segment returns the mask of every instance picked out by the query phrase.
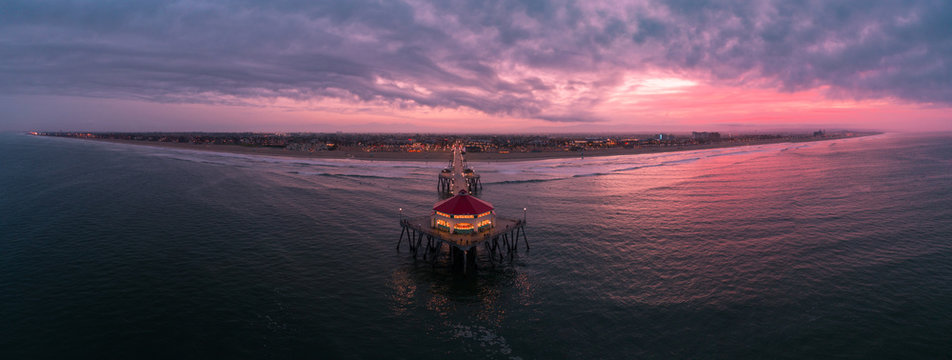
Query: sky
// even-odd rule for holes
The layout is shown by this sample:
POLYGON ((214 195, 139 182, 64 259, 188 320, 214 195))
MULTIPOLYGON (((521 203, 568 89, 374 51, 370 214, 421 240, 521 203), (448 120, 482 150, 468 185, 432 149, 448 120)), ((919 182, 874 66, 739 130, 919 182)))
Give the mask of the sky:
POLYGON ((495 1, 236 0, 232 1, 85 1, 5 0, 0 3, 0 131, 300 131, 485 133, 490 132, 603 132, 706 131, 755 132, 792 129, 840 129, 899 131, 952 131, 952 1, 698 1, 563 1, 551 0, 495 1))

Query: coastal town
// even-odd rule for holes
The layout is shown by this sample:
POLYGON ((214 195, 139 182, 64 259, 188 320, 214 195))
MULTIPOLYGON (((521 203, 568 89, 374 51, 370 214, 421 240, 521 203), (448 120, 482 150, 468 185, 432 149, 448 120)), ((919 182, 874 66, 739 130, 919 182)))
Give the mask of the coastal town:
POLYGON ((818 130, 811 133, 759 134, 724 134, 717 132, 594 135, 590 134, 571 135, 567 134, 547 135, 489 135, 408 134, 322 133, 201 133, 197 132, 177 133, 146 132, 140 133, 112 132, 30 132, 30 135, 78 138, 125 142, 137 142, 157 144, 201 145, 205 148, 221 145, 223 149, 237 147, 267 149, 294 154, 328 154, 336 152, 361 153, 450 153, 456 143, 462 144, 466 152, 473 154, 522 154, 558 152, 576 154, 597 154, 603 152, 619 153, 628 150, 634 152, 657 151, 770 143, 811 141, 869 135, 873 134, 841 130, 837 131, 818 130))

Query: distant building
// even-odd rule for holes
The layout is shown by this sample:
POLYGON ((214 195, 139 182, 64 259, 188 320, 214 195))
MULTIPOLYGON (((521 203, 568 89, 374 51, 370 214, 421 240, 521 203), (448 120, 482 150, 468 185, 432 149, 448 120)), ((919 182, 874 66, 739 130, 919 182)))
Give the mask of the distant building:
POLYGON ((721 135, 717 132, 692 132, 692 138, 699 141, 704 142, 712 142, 721 140, 721 135))
POLYGON ((622 139, 618 141, 618 142, 622 144, 623 148, 629 148, 627 149, 633 148, 638 145, 641 144, 641 140, 633 138, 625 138, 627 139, 622 139))
POLYGON ((675 139, 675 136, 671 134, 656 134, 653 138, 653 139, 661 141, 670 141, 675 139))
POLYGON ((825 131, 823 130, 817 130, 819 131, 815 131, 813 134, 814 137, 821 137, 825 136, 825 131))

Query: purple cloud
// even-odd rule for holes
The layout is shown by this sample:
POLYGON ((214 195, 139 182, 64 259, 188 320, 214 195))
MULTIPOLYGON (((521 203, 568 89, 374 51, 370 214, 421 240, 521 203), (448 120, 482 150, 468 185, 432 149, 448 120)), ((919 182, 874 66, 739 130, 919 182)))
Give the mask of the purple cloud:
POLYGON ((262 99, 285 98, 295 99, 336 98, 347 101, 441 108, 470 108, 487 113, 562 122, 600 121, 587 110, 599 104, 624 72, 651 68, 708 77, 711 81, 744 86, 767 86, 790 92, 827 85, 830 96, 860 98, 888 97, 923 103, 952 104, 952 39, 952 5, 946 2, 791 2, 691 1, 608 3, 561 1, 488 2, 482 1, 393 2, 359 1, 230 1, 210 2, 120 1, 73 2, 9 0, 0 5, 0 95, 63 95, 138 99, 147 101, 252 104, 262 99))

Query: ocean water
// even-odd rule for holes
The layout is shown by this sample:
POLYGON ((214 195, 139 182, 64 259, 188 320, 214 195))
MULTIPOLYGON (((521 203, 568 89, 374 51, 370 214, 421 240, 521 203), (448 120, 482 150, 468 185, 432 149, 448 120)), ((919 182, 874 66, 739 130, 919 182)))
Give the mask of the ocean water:
POLYGON ((408 215, 426 214, 437 199, 436 176, 443 163, 292 159, 157 148, 0 133, 0 359, 81 358, 391 358, 395 359, 706 358, 947 358, 952 356, 952 135, 888 134, 843 140, 765 145, 673 153, 514 162, 473 162, 485 185, 480 197, 494 204, 499 214, 517 217, 527 208, 529 252, 522 248, 512 261, 463 276, 397 251, 399 207, 408 215))

